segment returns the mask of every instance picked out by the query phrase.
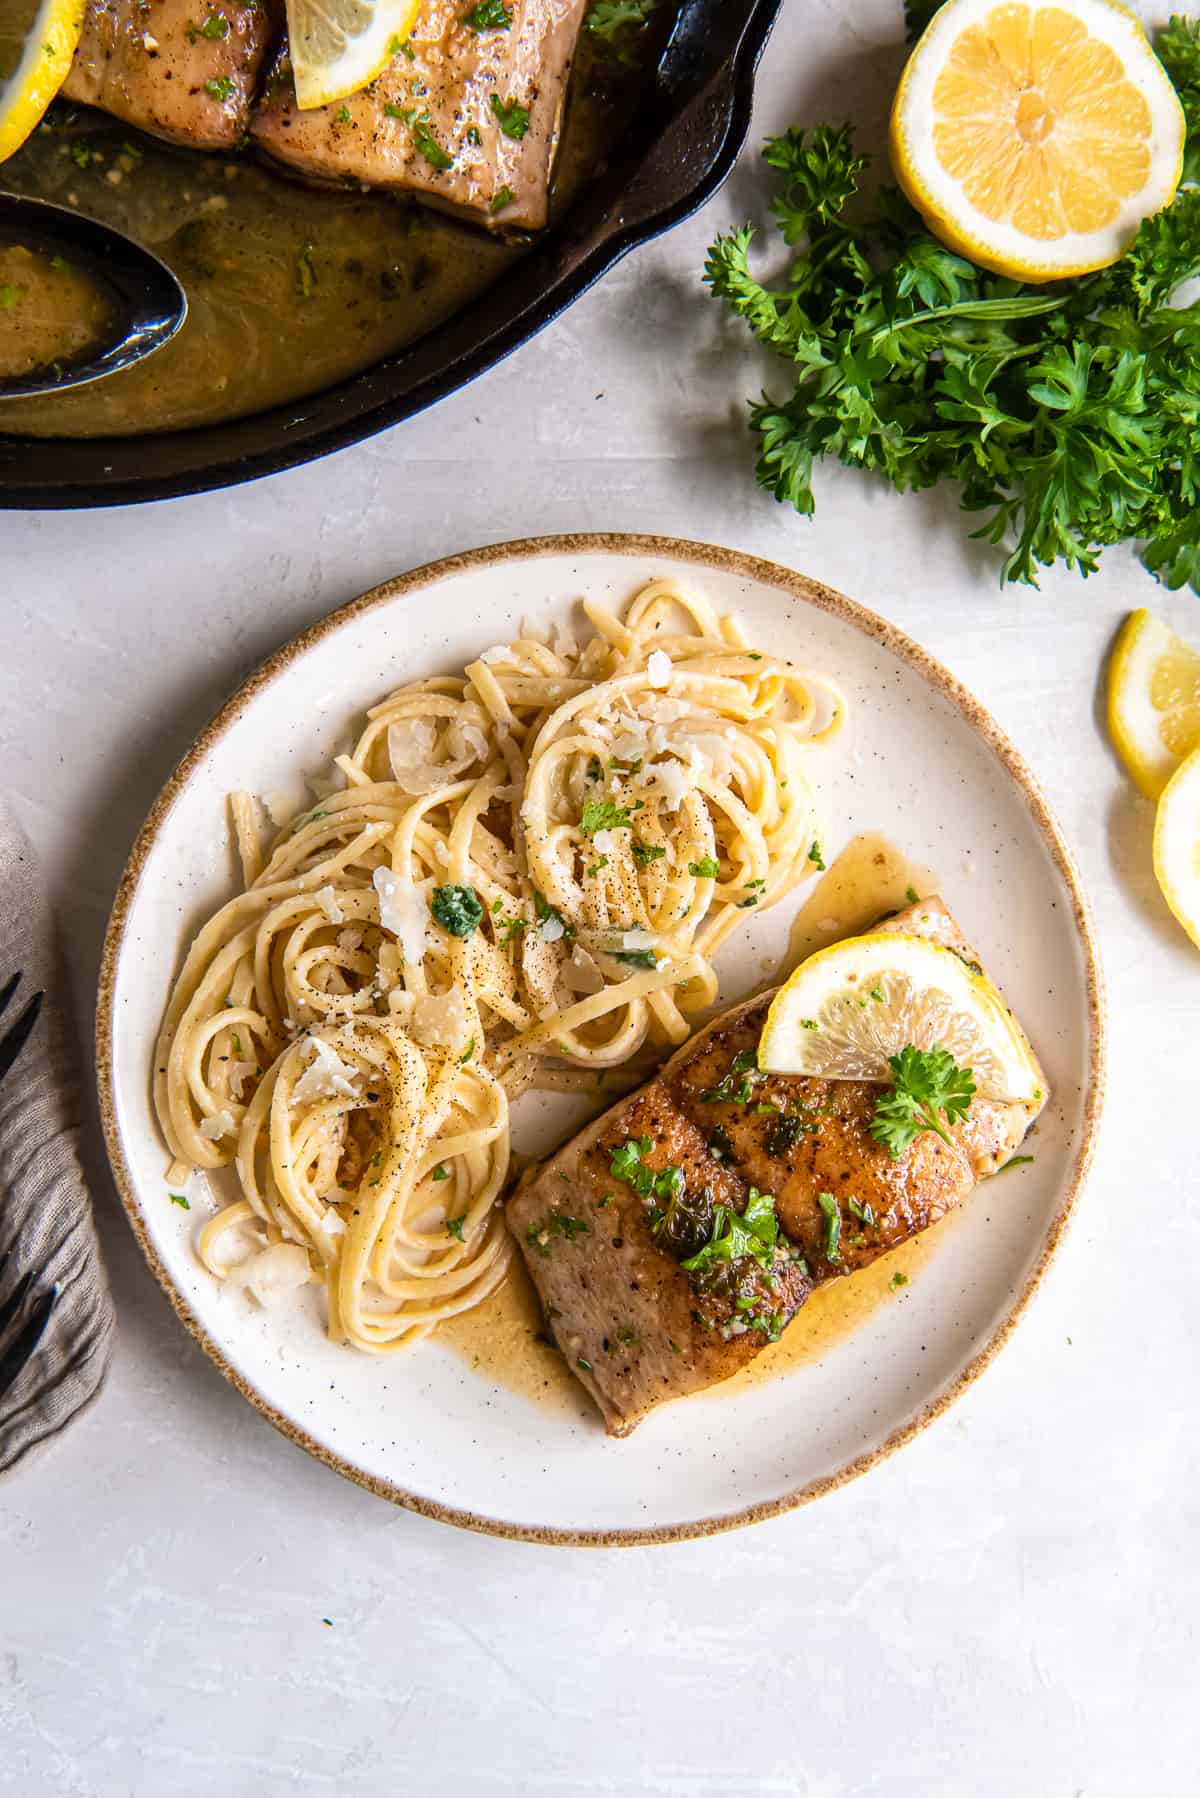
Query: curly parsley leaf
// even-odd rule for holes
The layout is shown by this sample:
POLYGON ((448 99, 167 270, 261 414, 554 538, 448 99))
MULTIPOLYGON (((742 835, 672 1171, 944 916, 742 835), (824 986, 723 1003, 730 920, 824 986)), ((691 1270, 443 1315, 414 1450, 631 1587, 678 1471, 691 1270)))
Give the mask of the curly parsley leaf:
POLYGON ((475 34, 490 30, 509 30, 512 24, 512 14, 502 0, 480 0, 480 4, 464 15, 463 21, 475 34))
MULTIPOLYGON (((939 244, 896 190, 879 191, 873 216, 860 223, 856 196, 867 166, 847 129, 824 125, 772 139, 764 155, 781 180, 771 210, 796 257, 782 284, 768 287, 750 268, 751 226, 732 231, 711 245, 704 274, 712 290, 791 371, 791 394, 765 396, 750 408, 760 485, 807 517, 815 511, 814 470, 827 457, 884 478, 901 492, 952 483, 964 511, 982 515, 976 535, 1003 549, 1003 578, 1037 585, 1040 569, 1060 562, 1089 575, 1107 546, 1138 541, 1146 567, 1169 586, 1200 583, 1200 304, 1174 306, 1181 285, 1200 272, 1200 188, 1183 188, 1169 207, 1143 223, 1130 250, 1114 266, 1077 279, 1029 287, 982 270, 939 244)), ((1175 18, 1158 40, 1188 108, 1190 166, 1200 165, 1200 23, 1175 18)))
POLYGON ((483 904, 473 887, 460 885, 443 885, 434 890, 431 903, 432 915, 436 922, 451 935, 460 938, 470 938, 485 917, 483 904))
POLYGON ((877 1102, 869 1133, 888 1149, 893 1159, 898 1159, 921 1133, 929 1129, 948 1144, 951 1140, 938 1114, 950 1125, 964 1119, 976 1090, 972 1069, 959 1067, 950 1054, 937 1046, 925 1052, 910 1044, 888 1060, 894 1078, 894 1088, 877 1102))
POLYGON ((584 26, 591 39, 601 46, 612 59, 627 66, 636 61, 638 35, 648 26, 659 0, 596 0, 585 17, 584 26))
POLYGON ((636 805, 632 808, 622 807, 611 801, 587 798, 584 803, 580 828, 583 835, 590 838, 599 830, 628 829, 633 828, 633 810, 639 809, 636 805))
POLYGON ((1186 183, 1200 182, 1200 19, 1174 15, 1156 35, 1155 48, 1183 106, 1187 127, 1187 138, 1182 179, 1186 183))

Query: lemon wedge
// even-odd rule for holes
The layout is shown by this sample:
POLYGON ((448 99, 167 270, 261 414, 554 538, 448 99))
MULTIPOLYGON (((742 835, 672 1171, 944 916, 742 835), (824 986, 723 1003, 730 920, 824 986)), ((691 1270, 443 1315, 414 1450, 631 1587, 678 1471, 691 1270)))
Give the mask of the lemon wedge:
POLYGON ((12 156, 34 130, 67 77, 79 39, 84 11, 83 0, 33 0, 32 4, 16 6, 15 17, 6 9, 0 28, 0 68, 9 71, 0 78, 0 163, 12 156))
POLYGON ((1140 608, 1127 616, 1114 645, 1108 676, 1107 713, 1110 735, 1125 767, 1147 798, 1158 799, 1180 762, 1200 744, 1200 654, 1148 611, 1140 608))
POLYGON ((287 0, 288 39, 297 104, 301 110, 313 109, 353 94, 369 84, 402 49, 420 10, 422 0, 287 0))
POLYGON ((1165 787, 1157 806, 1153 844, 1154 869, 1159 886, 1170 909, 1196 945, 1200 948, 1200 749, 1196 749, 1182 762, 1165 787))
POLYGON ((1080 274, 1112 263, 1129 247, 1141 221, 1170 203, 1180 178, 1186 130, 1183 109, 1137 18, 1114 0, 1061 0, 1056 4, 947 0, 934 17, 909 59, 892 107, 889 147, 896 178, 932 232, 957 253, 1000 274, 1033 283, 1080 274))
POLYGON ((960 1066, 971 1067, 980 1098, 1034 1103, 1043 1097, 1046 1083, 1029 1044, 992 983, 954 952, 920 937, 881 932, 854 938, 815 953, 799 966, 773 1000, 759 1046, 759 1065, 764 1071, 872 1081, 889 1081, 888 1059, 909 1044, 921 1049, 944 1048, 960 1066))

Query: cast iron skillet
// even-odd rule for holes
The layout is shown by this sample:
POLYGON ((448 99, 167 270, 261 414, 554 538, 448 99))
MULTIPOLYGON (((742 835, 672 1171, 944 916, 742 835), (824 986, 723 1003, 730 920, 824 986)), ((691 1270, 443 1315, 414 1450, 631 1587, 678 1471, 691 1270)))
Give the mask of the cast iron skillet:
POLYGON ((230 423, 139 437, 82 440, 0 437, 0 507, 58 509, 122 504, 183 495, 255 479, 346 447, 413 415, 469 382, 533 337, 630 250, 682 220, 713 194, 729 172, 749 130, 755 68, 783 0, 684 0, 658 70, 653 96, 612 162, 544 239, 483 297, 399 354, 322 393, 230 423))

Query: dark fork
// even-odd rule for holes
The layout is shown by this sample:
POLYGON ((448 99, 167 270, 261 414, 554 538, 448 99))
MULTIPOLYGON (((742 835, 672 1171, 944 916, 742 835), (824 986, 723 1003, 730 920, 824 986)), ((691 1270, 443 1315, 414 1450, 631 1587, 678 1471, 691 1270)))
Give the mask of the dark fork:
MULTIPOLYGON (((36 1277, 32 1269, 18 1280, 6 1298, 0 1300, 0 1399, 5 1396, 33 1355, 44 1332, 59 1292, 57 1285, 35 1297, 27 1307, 26 1301, 36 1277)), ((15 1021, 0 1040, 0 1082, 8 1074, 33 1032, 44 1000, 44 993, 40 990, 31 998, 15 1021)), ((22 975, 18 970, 0 990, 0 1017, 4 1014, 18 988, 22 975)), ((9 1258, 6 1251, 0 1258, 0 1281, 9 1258)))

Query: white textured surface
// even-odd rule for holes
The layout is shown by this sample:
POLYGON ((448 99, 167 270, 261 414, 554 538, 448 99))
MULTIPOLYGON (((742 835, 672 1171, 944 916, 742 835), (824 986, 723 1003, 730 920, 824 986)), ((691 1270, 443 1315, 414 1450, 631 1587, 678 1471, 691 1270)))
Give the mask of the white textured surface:
MULTIPOLYGON (((753 210, 762 192, 750 158, 706 214, 629 261, 532 348, 418 424, 260 486, 135 511, 0 518, 0 774, 38 843, 68 932, 81 1018, 88 1016, 105 913, 136 826, 170 766, 236 681, 266 652, 328 608, 396 570, 464 545, 536 531, 629 527, 721 540, 801 567, 892 615, 972 686, 1034 763, 1082 860, 1107 959, 1113 1044, 1111 1097, 1096 1172, 1064 1254, 1013 1343, 952 1413, 880 1471, 815 1507, 744 1534, 670 1549, 574 1553, 473 1538, 389 1509, 302 1456, 245 1406, 185 1338, 137 1254, 99 1166, 95 1186, 123 1327, 108 1392, 62 1444, 0 1487, 0 1792, 26 1798, 231 1798, 274 1793, 599 1798, 980 1794, 1102 1798, 1192 1790, 1200 1745, 1193 1686, 1199 1604, 1195 1381, 1200 1254, 1194 1143, 1200 962, 1159 901, 1149 867, 1150 811, 1117 772, 1097 723, 1097 672, 1117 621, 1136 602, 1200 636, 1195 599, 1158 591, 1130 557, 1110 554, 1101 577, 1048 576, 1041 593, 997 591, 993 566, 938 498, 896 498, 837 470, 822 474, 816 522, 793 519, 753 488, 740 402, 764 376, 695 280, 712 227, 753 210)), ((788 5, 766 63, 756 133, 832 113, 877 118, 899 63, 897 5, 788 5)))

